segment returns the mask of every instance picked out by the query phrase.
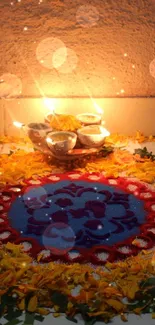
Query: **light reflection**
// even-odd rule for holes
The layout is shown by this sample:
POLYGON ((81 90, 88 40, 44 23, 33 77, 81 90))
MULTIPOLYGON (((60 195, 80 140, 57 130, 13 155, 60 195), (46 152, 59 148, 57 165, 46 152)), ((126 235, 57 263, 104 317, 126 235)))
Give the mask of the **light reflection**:
POLYGON ((50 110, 50 115, 52 112, 53 114, 55 109, 54 100, 53 99, 45 98, 43 98, 43 102, 46 107, 50 110))
POLYGON ((16 121, 15 122, 14 120, 13 125, 18 128, 21 128, 25 125, 23 123, 16 121))

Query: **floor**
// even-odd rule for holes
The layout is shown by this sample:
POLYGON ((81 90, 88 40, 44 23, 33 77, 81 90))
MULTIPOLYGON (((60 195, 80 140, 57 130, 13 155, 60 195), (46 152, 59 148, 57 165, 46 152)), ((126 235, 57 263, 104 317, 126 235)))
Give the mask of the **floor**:
MULTIPOLYGON (((149 315, 145 315, 141 316, 131 315, 128 316, 128 325, 135 325, 133 324, 140 325, 145 325, 148 323, 149 325, 153 325, 155 324, 153 319, 151 319, 151 314, 149 315)), ((58 318, 54 318, 51 314, 47 316, 46 317, 42 324, 45 325, 50 325, 48 324, 57 325, 67 325, 72 324, 70 321, 66 320, 67 319, 63 316, 62 316, 58 318)), ((142 148, 145 146, 147 147, 148 151, 152 151, 155 155, 155 142, 153 143, 149 142, 144 144, 144 143, 141 144, 130 142, 127 148, 132 154, 136 148, 142 148)), ((10 151, 9 146, 10 148, 9 144, 7 144, 2 147, 0 147, 0 153, 7 153, 10 151)), ((112 321, 111 324, 114 324, 119 325, 124 324, 119 317, 115 317, 112 321)), ((78 324, 80 325, 84 325, 84 323, 80 316, 77 316, 78 324)), ((7 321, 3 319, 1 322, 2 325, 7 323, 7 321)), ((22 317, 21 316, 21 321, 25 320, 24 319, 24 313, 22 317)), ((35 321, 35 325, 39 325, 40 323, 37 321, 35 321)), ((100 322, 99 322, 95 324, 98 325, 104 324, 100 322)), ((26 149, 29 150, 30 150, 30 148, 26 149)))
MULTIPOLYGON (((151 314, 149 315, 138 316, 136 315, 130 315, 127 317, 128 321, 126 324, 129 325, 147 325, 145 324, 153 325, 155 324, 155 320, 151 318, 151 314)), ((47 318, 41 323, 37 321, 35 321, 34 325, 40 325, 38 324, 47 325, 71 325, 76 323, 74 323, 69 321, 63 316, 56 318, 54 318, 51 314, 45 317, 47 318)), ((115 317, 110 324, 113 325, 123 325, 124 323, 119 317, 115 317)), ((76 318, 78 322, 77 325, 84 325, 84 323, 80 316, 77 316, 76 318)), ((2 319, 1 322, 2 325, 4 325, 8 322, 7 321, 2 319)), ((97 325, 102 325, 106 323, 100 322, 98 322, 94 324, 97 325)), ((24 320, 24 315, 20 318, 21 322, 24 320)), ((25 324, 28 325, 30 324, 25 324)))

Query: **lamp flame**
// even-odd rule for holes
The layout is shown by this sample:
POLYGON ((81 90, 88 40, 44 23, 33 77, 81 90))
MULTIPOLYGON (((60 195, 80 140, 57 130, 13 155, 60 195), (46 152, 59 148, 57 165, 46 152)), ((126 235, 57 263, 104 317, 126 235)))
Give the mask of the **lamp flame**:
POLYGON ((50 137, 46 138, 46 142, 52 144, 54 142, 49 138, 50 137))
POLYGON ((43 99, 44 105, 51 111, 49 112, 53 114, 55 109, 53 99, 45 98, 43 99))
POLYGON ((23 123, 16 121, 15 122, 14 120, 13 125, 18 128, 21 128, 25 125, 23 123))
POLYGON ((95 102, 93 103, 97 113, 101 115, 103 115, 103 110, 99 105, 98 107, 98 103, 97 105, 95 102))

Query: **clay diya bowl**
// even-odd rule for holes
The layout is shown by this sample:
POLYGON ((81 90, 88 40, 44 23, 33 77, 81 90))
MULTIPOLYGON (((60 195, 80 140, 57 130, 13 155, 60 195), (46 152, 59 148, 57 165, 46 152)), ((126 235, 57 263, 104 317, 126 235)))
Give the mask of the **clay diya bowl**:
POLYGON ((84 113, 82 114, 80 114, 76 115, 77 120, 82 124, 86 126, 89 125, 94 125, 101 124, 101 116, 96 114, 84 113))
POLYGON ((56 154, 66 154, 67 152, 75 147, 77 139, 77 135, 76 134, 72 132, 62 131, 54 131, 56 132, 51 132, 49 133, 47 138, 46 139, 47 144, 51 151, 56 154))
POLYGON ((33 143, 36 144, 40 143, 41 141, 45 139, 48 133, 52 131, 53 130, 49 127, 50 126, 44 123, 29 123, 25 128, 28 135, 28 136, 33 143))
POLYGON ((106 129, 99 125, 89 125, 91 126, 86 126, 82 128, 77 131, 78 137, 78 138, 83 145, 87 147, 98 147, 102 146, 104 142, 106 137, 110 135, 110 134, 106 129))

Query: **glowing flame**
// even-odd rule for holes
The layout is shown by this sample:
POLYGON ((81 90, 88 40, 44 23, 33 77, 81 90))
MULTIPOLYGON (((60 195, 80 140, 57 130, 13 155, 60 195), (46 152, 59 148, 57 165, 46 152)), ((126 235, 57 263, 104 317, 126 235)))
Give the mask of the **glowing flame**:
POLYGON ((50 138, 46 138, 46 142, 52 144, 53 144, 53 142, 50 138))
POLYGON ((103 109, 94 102, 94 106, 96 110, 97 113, 101 115, 103 114, 103 109))
POLYGON ((53 113, 54 113, 55 107, 53 99, 45 98, 43 100, 44 105, 50 110, 50 114, 53 113))
POLYGON ((18 128, 22 128, 24 125, 24 124, 20 122, 15 121, 14 120, 13 125, 18 128))

